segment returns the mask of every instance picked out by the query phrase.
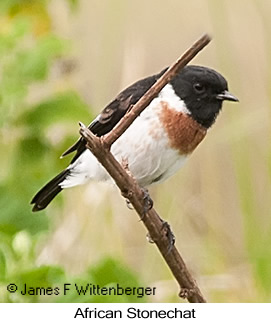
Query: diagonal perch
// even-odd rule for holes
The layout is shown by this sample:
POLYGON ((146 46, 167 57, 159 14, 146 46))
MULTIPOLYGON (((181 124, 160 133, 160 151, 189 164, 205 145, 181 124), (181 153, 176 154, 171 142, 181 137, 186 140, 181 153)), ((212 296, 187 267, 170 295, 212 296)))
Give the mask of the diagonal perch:
MULTIPOLYGON (((128 197, 130 202, 138 214, 140 218, 144 209, 144 199, 142 195, 142 190, 134 179, 126 171, 110 152, 110 147, 128 128, 132 123, 157 95, 164 86, 210 42, 211 38, 207 35, 203 35, 200 39, 193 44, 160 78, 141 98, 125 116, 121 120, 113 130, 103 137, 100 138, 91 133, 91 131, 80 122, 80 133, 87 143, 86 147, 93 153, 110 175, 122 193, 128 197)), ((186 298, 189 302, 206 302, 206 301, 180 254, 175 246, 169 249, 169 240, 163 226, 163 222, 154 208, 150 208, 146 213, 142 220, 149 233, 150 238, 157 246, 160 252, 178 283, 180 287, 179 297, 186 298)))

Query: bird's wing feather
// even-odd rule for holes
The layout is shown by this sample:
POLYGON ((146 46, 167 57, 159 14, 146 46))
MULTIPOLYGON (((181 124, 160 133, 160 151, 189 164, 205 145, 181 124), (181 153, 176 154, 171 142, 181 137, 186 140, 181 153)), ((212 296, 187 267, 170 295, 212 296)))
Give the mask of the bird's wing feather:
MULTIPOLYGON (((165 68, 163 71, 156 75, 151 76, 141 80, 133 84, 120 93, 115 99, 104 108, 100 114, 88 127, 92 132, 94 134, 99 137, 104 135, 111 131, 122 118, 125 114, 147 91, 157 80, 166 70, 165 68)), ((62 158, 63 157, 75 151, 77 151, 71 162, 73 163, 82 153, 86 148, 86 141, 81 136, 78 141, 62 154, 62 158)))

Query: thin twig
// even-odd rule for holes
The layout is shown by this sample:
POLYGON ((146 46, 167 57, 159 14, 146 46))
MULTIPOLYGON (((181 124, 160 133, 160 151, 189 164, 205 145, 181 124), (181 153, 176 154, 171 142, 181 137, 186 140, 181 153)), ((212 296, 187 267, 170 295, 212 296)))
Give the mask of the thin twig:
POLYGON ((166 262, 171 270, 181 289, 179 296, 185 298, 190 302, 206 302, 200 290, 185 264, 180 254, 175 246, 169 249, 169 227, 164 225, 154 208, 147 211, 145 210, 146 206, 142 191, 135 179, 129 175, 118 161, 114 158, 109 149, 114 142, 123 134, 136 118, 149 104, 158 94, 163 87, 201 50, 211 41, 209 35, 204 35, 183 54, 144 95, 126 115, 122 119, 116 127, 104 137, 100 138, 92 134, 91 131, 82 124, 80 124, 80 134, 87 142, 86 147, 92 152, 107 171, 121 191, 122 195, 129 200, 138 214, 148 231, 151 239, 157 246, 166 262), (141 216, 144 212, 144 217, 141 216))

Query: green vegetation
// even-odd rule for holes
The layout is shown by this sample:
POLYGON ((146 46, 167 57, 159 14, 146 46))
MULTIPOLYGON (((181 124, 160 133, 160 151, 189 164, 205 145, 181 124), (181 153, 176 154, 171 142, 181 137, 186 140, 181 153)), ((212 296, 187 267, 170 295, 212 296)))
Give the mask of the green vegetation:
POLYGON ((74 90, 69 89, 55 92, 34 104, 28 104, 27 97, 31 86, 38 82, 47 81, 52 64, 66 55, 69 49, 69 44, 55 35, 48 29, 40 35, 35 35, 36 27, 28 15, 19 15, 26 9, 33 15, 42 11, 47 25, 46 2, 41 0, 39 4, 32 2, 24 7, 20 1, 3 1, 0 8, 3 12, 0 18, 6 23, 0 33, 0 68, 1 72, 0 89, 0 122, 2 139, 0 143, 1 154, 0 215, 0 302, 98 302, 103 301, 136 302, 142 300, 132 296, 79 296, 74 290, 67 296, 63 296, 63 291, 57 296, 22 295, 18 292, 9 294, 6 289, 9 283, 16 283, 18 290, 23 290, 24 284, 33 288, 62 286, 65 282, 85 285, 90 283, 102 286, 114 285, 118 283, 124 286, 140 286, 139 282, 135 275, 119 261, 112 258, 104 259, 92 268, 87 270, 78 277, 65 274, 65 270, 58 266, 37 266, 36 261, 36 248, 40 237, 48 231, 49 227, 48 218, 44 215, 33 215, 29 204, 31 195, 51 176, 59 170, 63 165, 58 157, 75 138, 76 131, 71 135, 67 130, 69 126, 74 128, 78 120, 87 120, 92 117, 88 107, 74 90), (46 135, 57 126, 63 127, 65 134, 64 139, 56 143, 46 135))

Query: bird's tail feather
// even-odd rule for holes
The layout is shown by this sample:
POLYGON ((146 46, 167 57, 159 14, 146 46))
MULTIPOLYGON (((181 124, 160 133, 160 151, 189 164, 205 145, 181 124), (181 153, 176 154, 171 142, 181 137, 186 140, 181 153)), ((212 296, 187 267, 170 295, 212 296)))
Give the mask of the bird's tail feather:
POLYGON ((70 171, 69 169, 65 169, 44 186, 33 198, 30 204, 34 204, 32 211, 34 212, 39 211, 47 207, 47 206, 53 199, 56 195, 62 191, 61 185, 60 187, 59 184, 64 181, 67 176, 69 175, 70 171))

